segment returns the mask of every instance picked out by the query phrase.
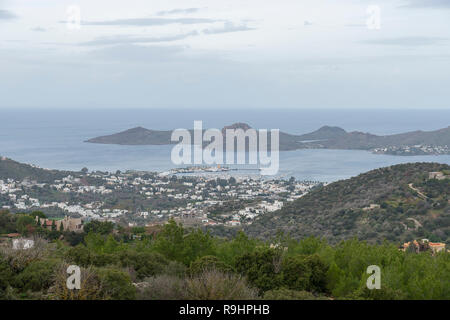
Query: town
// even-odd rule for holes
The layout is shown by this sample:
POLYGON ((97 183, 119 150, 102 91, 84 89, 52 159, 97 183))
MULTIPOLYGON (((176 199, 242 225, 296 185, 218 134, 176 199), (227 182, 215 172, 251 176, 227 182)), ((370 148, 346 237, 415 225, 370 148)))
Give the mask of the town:
POLYGON ((202 170, 190 168, 189 170, 182 169, 160 173, 130 171, 123 173, 119 171, 112 173, 96 171, 92 172, 83 171, 80 176, 68 175, 48 183, 37 182, 27 179, 20 180, 8 179, 0 180, 0 209, 8 210, 12 212, 24 212, 43 211, 48 217, 61 218, 67 216, 88 221, 92 220, 109 221, 130 226, 150 226, 165 223, 171 218, 190 226, 210 226, 221 225, 233 227, 251 223, 256 218, 265 213, 281 209, 284 203, 293 201, 321 183, 314 181, 297 181, 293 178, 289 179, 265 179, 258 175, 229 175, 226 169, 218 170, 216 174, 207 168, 202 170), (198 171, 199 175, 182 175, 187 172, 198 171))
POLYGON ((450 147, 446 145, 442 146, 418 145, 411 146, 392 146, 381 148, 376 148, 372 150, 372 153, 379 154, 398 155, 403 156, 426 155, 443 155, 450 154, 450 147))

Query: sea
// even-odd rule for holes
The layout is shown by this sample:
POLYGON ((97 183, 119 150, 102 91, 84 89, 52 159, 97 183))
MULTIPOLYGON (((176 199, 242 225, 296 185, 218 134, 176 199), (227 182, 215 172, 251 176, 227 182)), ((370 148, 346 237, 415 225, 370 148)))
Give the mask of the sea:
MULTIPOLYGON (((338 126, 348 131, 359 131, 382 135, 400 133, 418 130, 429 131, 448 127, 450 122, 450 110, 423 109, 419 110, 398 109, 394 110, 380 109, 361 110, 343 109, 285 109, 281 108, 267 109, 238 109, 218 110, 212 109, 192 110, 180 108, 167 110, 159 109, 61 109, 0 109, 0 155, 21 162, 36 165, 45 168, 67 170, 79 170, 85 166, 89 169, 113 172, 131 170, 162 172, 179 167, 172 163, 170 155, 173 146, 130 146, 91 144, 83 141, 94 137, 116 133, 138 126, 158 130, 169 130, 181 128, 191 129, 195 120, 203 120, 203 129, 220 128, 238 122, 244 122, 256 129, 275 129, 294 134, 302 134, 316 130, 325 125, 338 126)), ((450 155, 430 156, 412 156, 408 157, 373 154, 367 151, 331 150, 299 150, 280 152, 280 163, 278 177, 285 178, 294 177, 299 180, 330 182, 348 178, 373 169, 402 163, 417 162, 434 162, 450 164, 450 155)), ((242 168, 229 174, 259 174, 242 168)))

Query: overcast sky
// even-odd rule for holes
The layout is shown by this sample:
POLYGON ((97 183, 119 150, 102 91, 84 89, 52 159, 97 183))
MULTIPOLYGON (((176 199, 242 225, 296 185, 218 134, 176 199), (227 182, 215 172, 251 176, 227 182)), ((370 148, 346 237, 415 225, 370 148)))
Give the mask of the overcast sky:
POLYGON ((23 107, 92 108, 310 108, 450 108, 450 0, 284 0, 274 1, 252 0, 151 0, 80 0, 13 0, 0 0, 0 108, 23 107), (380 9, 380 29, 377 22, 376 8, 380 9), (80 13, 80 26, 77 17, 78 8, 80 13))

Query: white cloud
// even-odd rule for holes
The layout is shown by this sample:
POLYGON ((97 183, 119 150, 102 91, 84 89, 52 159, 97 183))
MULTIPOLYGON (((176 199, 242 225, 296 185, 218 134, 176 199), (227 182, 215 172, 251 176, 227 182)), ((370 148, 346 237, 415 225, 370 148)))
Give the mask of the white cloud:
POLYGON ((11 12, 7 10, 0 10, 0 20, 11 20, 17 18, 17 16, 11 12))
POLYGON ((224 107, 228 105, 314 107, 361 107, 365 105, 399 107, 407 101, 408 106, 448 106, 450 95, 441 84, 450 82, 450 44, 450 28, 447 10, 406 10, 402 5, 418 8, 444 8, 448 2, 409 0, 380 0, 382 28, 376 31, 366 29, 368 1, 354 0, 284 0, 280 2, 230 0, 225 2, 202 0, 177 0, 165 1, 131 0, 127 2, 102 0, 79 0, 82 24, 79 30, 66 29, 66 9, 73 1, 18 0, 8 3, 9 8, 0 10, 2 24, 8 22, 8 32, 0 33, 1 53, 0 106, 39 106, 68 104, 66 95, 72 93, 70 104, 87 106, 92 101, 100 105, 142 106, 147 105, 224 107))

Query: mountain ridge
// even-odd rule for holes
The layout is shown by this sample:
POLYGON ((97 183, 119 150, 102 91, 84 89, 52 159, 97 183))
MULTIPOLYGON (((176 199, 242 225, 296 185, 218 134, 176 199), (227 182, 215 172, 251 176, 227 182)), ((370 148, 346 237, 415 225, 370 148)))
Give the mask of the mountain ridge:
MULTIPOLYGON (((440 129, 432 131, 424 131, 418 130, 404 133, 381 136, 357 131, 348 132, 342 128, 334 126, 324 126, 313 132, 300 135, 296 135, 280 131, 280 151, 286 151, 302 149, 334 149, 357 150, 371 150, 377 153, 389 153, 399 155, 434 154, 450 154, 450 127, 440 129), (410 152, 410 147, 418 149, 418 151, 410 152), (383 148, 387 150, 378 150, 383 148)), ((171 141, 172 130, 153 130, 140 127, 136 127, 118 133, 92 138, 84 141, 88 143, 130 145, 168 145, 178 143, 171 141)), ((227 129, 241 129, 246 130, 251 128, 248 124, 240 122, 223 128, 222 133, 227 129)), ((193 134, 192 128, 189 133, 193 134)))

